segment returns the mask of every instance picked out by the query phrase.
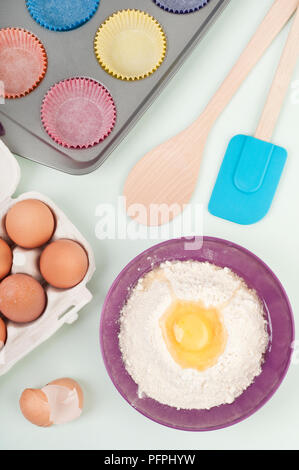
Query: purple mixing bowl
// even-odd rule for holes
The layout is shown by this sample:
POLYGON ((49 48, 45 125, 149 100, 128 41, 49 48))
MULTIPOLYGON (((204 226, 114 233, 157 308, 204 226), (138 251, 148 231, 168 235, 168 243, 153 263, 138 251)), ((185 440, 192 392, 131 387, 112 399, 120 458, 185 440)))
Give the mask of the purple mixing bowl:
POLYGON ((238 423, 253 414, 265 404, 273 395, 283 380, 289 367, 292 353, 292 344, 294 340, 294 322, 291 307, 286 293, 279 280, 264 262, 244 248, 228 241, 204 236, 202 249, 191 251, 185 249, 185 239, 177 239, 168 241, 155 246, 145 251, 128 264, 114 282, 107 296, 103 307, 100 330, 101 347, 104 360, 107 370, 116 388, 129 404, 143 415, 160 424, 176 429, 190 431, 207 431, 219 429, 238 423), (224 405, 207 410, 180 410, 161 404, 150 398, 139 398, 137 392, 137 386, 125 369, 118 342, 120 312, 129 294, 129 289, 135 285, 140 277, 152 269, 152 263, 156 266, 168 260, 190 260, 207 261, 221 267, 229 267, 246 281, 249 287, 254 288, 263 302, 266 316, 268 320, 271 342, 265 357, 262 373, 246 391, 230 405, 224 405))

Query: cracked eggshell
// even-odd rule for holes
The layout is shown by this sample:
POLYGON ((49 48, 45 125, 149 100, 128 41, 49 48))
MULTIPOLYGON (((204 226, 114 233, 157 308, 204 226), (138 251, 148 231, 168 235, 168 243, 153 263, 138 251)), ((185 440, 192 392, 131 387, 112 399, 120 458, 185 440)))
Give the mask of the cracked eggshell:
POLYGON ((79 402, 79 406, 82 411, 84 404, 84 396, 83 391, 79 383, 74 380, 70 378, 60 378, 62 379, 58 379, 51 382, 50 385, 54 385, 63 386, 68 388, 71 390, 75 389, 77 391, 78 395, 79 402))
POLYGON ((53 381, 41 389, 27 389, 23 391, 20 400, 20 409, 25 418, 33 424, 42 427, 48 427, 57 424, 65 424, 79 418, 82 412, 84 401, 83 391, 78 383, 72 379, 68 378, 61 378, 53 381))
POLYGON ((52 425, 50 418, 50 409, 47 397, 42 390, 38 389, 27 389, 23 391, 20 400, 20 408, 22 413, 25 418, 33 424, 37 426, 44 427, 48 427, 52 425))

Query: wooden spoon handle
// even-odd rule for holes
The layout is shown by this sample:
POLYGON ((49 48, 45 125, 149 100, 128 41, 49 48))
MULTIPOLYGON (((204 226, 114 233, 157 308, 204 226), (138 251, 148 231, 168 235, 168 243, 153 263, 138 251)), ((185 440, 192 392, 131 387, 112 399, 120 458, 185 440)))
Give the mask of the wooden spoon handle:
POLYGON ((299 7, 298 9, 285 47, 268 97, 255 137, 265 141, 270 141, 274 132, 287 92, 299 55, 299 7))
POLYGON ((191 125, 189 129, 194 136, 195 141, 198 131, 203 127, 203 121, 209 130, 229 103, 243 82, 260 59, 295 11, 298 6, 298 0, 276 0, 257 30, 235 65, 214 96, 198 120, 191 125))

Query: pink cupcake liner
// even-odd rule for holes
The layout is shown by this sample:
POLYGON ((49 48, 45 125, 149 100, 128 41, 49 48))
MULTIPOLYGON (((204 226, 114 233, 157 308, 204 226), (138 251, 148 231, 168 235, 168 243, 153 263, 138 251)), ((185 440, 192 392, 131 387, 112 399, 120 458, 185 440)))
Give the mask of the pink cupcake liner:
POLYGON ((20 98, 25 96, 36 88, 45 76, 47 69, 47 55, 44 46, 35 35, 23 29, 17 28, 6 28, 0 30, 0 79, 4 84, 4 97, 8 99, 20 98))
POLYGON ((45 129, 51 138, 57 143, 67 148, 84 149, 94 146, 104 140, 113 130, 116 120, 116 107, 112 97, 106 88, 97 81, 87 78, 70 78, 62 81, 54 85, 48 92, 43 101, 41 112, 41 118, 45 129))

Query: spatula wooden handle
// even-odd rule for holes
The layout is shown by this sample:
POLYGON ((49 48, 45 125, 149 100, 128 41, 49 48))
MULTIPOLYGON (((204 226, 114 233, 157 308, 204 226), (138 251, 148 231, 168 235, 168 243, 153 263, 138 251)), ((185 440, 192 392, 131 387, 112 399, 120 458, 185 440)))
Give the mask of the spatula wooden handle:
POLYGON ((270 141, 274 132, 286 95, 295 67, 299 57, 299 7, 293 24, 276 73, 259 125, 257 129, 255 137, 265 141, 270 141))
POLYGON ((216 93, 206 108, 203 114, 189 129, 194 135, 195 141, 197 132, 203 125, 203 120, 207 127, 210 128, 229 103, 241 85, 254 67, 258 62, 278 34, 283 28, 298 6, 298 0, 276 0, 254 35, 229 74, 216 93))

